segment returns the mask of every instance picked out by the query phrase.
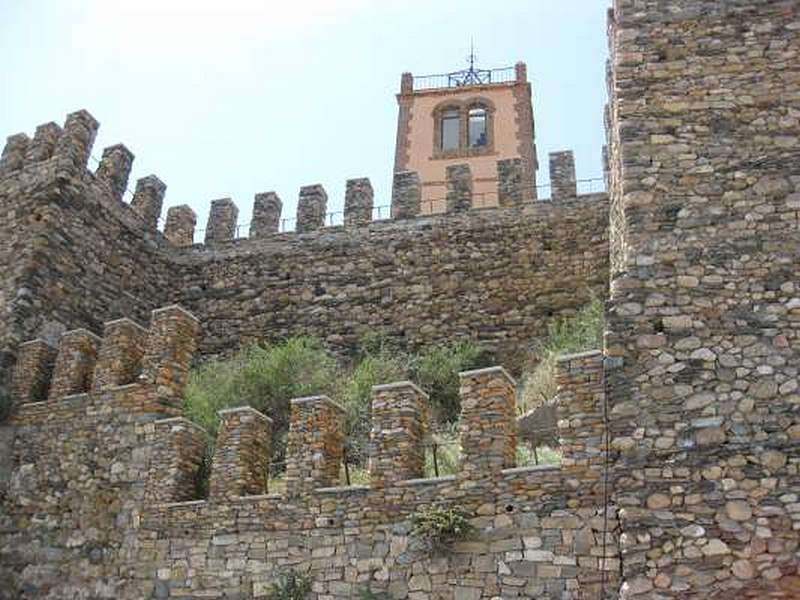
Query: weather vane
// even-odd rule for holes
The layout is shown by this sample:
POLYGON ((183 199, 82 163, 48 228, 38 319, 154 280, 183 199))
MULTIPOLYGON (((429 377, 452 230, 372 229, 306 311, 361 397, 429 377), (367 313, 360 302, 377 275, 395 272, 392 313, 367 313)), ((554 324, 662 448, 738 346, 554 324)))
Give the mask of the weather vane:
POLYGON ((470 38, 470 54, 467 59, 469 63, 470 67, 469 72, 474 73, 475 71, 475 64, 477 57, 475 53, 474 42, 474 38, 470 38))
POLYGON ((469 65, 468 69, 454 72, 448 74, 448 85, 456 87, 467 85, 471 85, 491 83, 491 70, 482 70, 476 68, 477 56, 475 50, 474 38, 470 38, 470 53, 467 59, 469 65))

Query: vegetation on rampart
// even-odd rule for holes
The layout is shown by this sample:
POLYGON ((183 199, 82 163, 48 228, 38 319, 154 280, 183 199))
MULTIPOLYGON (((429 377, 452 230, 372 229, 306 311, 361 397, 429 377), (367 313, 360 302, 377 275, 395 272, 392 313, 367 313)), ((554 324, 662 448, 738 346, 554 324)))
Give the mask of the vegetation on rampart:
MULTIPOLYGON (((272 465, 271 471, 279 488, 289 423, 289 402, 291 398, 325 394, 346 408, 348 480, 352 483, 367 483, 366 452, 370 429, 372 389, 374 385, 403 380, 415 381, 430 397, 431 429, 426 447, 426 476, 451 474, 458 470, 461 449, 458 442, 459 388, 458 372, 490 365, 491 359, 477 344, 466 342, 430 348, 418 353, 408 352, 380 336, 371 336, 362 340, 358 352, 348 364, 338 361, 326 351, 321 341, 312 337, 295 337, 279 343, 249 345, 230 359, 209 362, 192 372, 187 390, 185 408, 187 416, 209 431, 211 449, 219 424, 218 411, 225 408, 248 405, 270 416, 274 422, 272 465)), ((598 348, 602 344, 603 304, 599 298, 595 298, 573 316, 553 322, 542 339, 535 340, 519 387, 520 439, 517 461, 519 465, 559 462, 555 398, 555 363, 558 355, 598 348)))

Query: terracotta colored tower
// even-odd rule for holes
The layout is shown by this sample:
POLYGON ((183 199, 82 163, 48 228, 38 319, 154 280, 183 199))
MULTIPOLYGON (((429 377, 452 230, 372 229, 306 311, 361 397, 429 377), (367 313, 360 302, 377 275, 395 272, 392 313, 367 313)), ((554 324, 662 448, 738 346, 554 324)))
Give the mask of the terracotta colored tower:
POLYGON ((497 206, 497 162, 505 159, 522 158, 524 166, 524 184, 526 200, 536 198, 536 172, 538 168, 531 91, 525 63, 519 61, 513 68, 477 70, 472 63, 469 69, 440 75, 418 76, 403 72, 400 92, 397 96, 399 108, 394 172, 417 171, 422 185, 421 213, 442 212, 446 210, 446 171, 453 165, 467 164, 474 179, 473 207, 497 206))

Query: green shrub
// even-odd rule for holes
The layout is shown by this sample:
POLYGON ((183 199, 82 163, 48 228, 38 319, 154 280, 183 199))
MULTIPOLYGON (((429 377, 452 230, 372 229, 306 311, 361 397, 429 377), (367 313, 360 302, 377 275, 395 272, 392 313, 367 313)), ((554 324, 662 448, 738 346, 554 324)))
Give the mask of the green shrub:
POLYGON ((552 399, 556 393, 555 370, 556 359, 560 355, 575 353, 601 348, 603 343, 603 334, 604 322, 603 318, 604 304, 600 297, 594 297, 573 316, 560 319, 548 325, 547 336, 543 339, 534 341, 532 354, 534 358, 535 366, 524 373, 520 405, 523 411, 531 410, 552 399))
POLYGON ((554 447, 558 445, 557 418, 555 399, 557 389, 556 378, 556 364, 558 356, 601 348, 603 343, 604 315, 604 303, 599 297, 594 297, 573 316, 560 319, 548 325, 547 335, 544 339, 535 341, 533 345, 533 354, 535 366, 523 374, 519 405, 519 410, 524 414, 519 422, 520 439, 528 444, 529 450, 534 454, 541 447, 554 447))
POLYGON ((470 538, 474 531, 474 527, 469 521, 466 513, 459 507, 434 507, 411 516, 411 535, 424 543, 431 553, 441 553, 449 549, 453 543, 470 538))
POLYGON ((252 345, 243 349, 230 360, 209 362, 191 373, 186 393, 185 412, 188 417, 205 428, 213 439, 219 426, 217 411, 228 407, 251 406, 273 419, 273 461, 281 460, 285 451, 285 440, 289 419, 289 402, 292 398, 321 394, 331 394, 335 389, 338 368, 336 363, 327 353, 318 339, 306 337, 296 337, 275 345, 252 345))
POLYGON ((312 586, 312 581, 309 575, 300 574, 292 569, 283 575, 274 583, 268 596, 269 600, 305 600, 311 592, 312 586))
POLYGON ((372 386, 407 379, 408 375, 407 365, 408 359, 403 355, 393 353, 385 349, 378 349, 377 354, 365 353, 360 361, 345 380, 339 393, 342 404, 346 410, 348 445, 348 461, 357 464, 363 464, 366 459, 366 448, 371 427, 371 414, 372 386))
POLYGON ((441 422, 454 422, 458 417, 460 412, 459 381, 458 372, 486 366, 487 356, 479 346, 471 342, 460 342, 450 346, 436 347, 423 351, 413 363, 413 378, 430 396, 430 402, 436 419, 441 422))

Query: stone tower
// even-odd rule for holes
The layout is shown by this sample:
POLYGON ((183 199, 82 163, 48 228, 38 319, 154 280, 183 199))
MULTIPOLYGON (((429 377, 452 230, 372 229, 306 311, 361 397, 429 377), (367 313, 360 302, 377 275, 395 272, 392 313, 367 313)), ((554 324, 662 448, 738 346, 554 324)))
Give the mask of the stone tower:
POLYGON ((415 76, 411 73, 402 73, 400 92, 397 96, 399 108, 394 172, 418 171, 421 182, 421 214, 447 211, 447 168, 466 165, 474 180, 473 207, 497 206, 498 160, 521 158, 523 165, 523 184, 526 198, 536 198, 535 182, 538 165, 534 136, 534 124, 530 85, 525 63, 519 61, 513 68, 484 70, 473 68, 441 75, 415 76))

